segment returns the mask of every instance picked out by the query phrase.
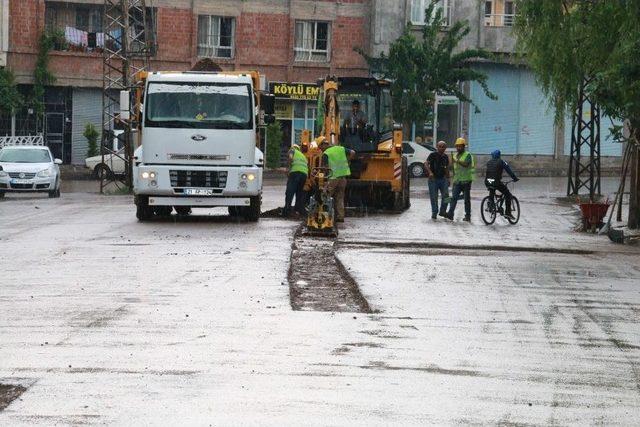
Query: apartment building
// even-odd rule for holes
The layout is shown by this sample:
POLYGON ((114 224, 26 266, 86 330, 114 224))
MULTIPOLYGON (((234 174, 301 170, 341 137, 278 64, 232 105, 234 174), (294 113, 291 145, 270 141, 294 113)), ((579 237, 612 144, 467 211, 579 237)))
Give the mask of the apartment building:
MULTIPOLYGON (((277 98, 278 116, 286 136, 282 143, 284 151, 315 118, 315 103, 306 92, 318 79, 330 74, 349 76, 368 76, 367 64, 352 48, 367 48, 369 44, 369 28, 370 0, 148 0, 146 15, 155 47, 151 61, 151 70, 188 70, 201 58, 210 58, 224 70, 257 69, 267 77, 277 98), (294 84, 295 88, 304 87, 305 96, 279 89, 294 84)), ((0 20, 0 66, 5 55, 6 65, 15 75, 21 91, 28 95, 32 87, 40 33, 55 32, 63 39, 50 54, 49 67, 57 80, 45 93, 45 118, 40 124, 34 119, 33 111, 26 109, 17 113, 15 118, 0 118, 0 135, 42 132, 54 152, 67 163, 82 163, 86 154, 86 142, 82 133, 87 122, 101 127, 102 99, 102 51, 105 41, 103 25, 103 2, 99 0, 0 0, 0 16, 11 16, 9 26, 0 20), (2 35, 3 28, 8 34, 8 39, 2 35)))
MULTIPOLYGON (((474 63, 473 67, 482 70, 488 77, 488 86, 498 97, 497 101, 489 99, 477 83, 464 84, 464 89, 477 105, 479 110, 450 96, 439 96, 436 107, 436 118, 433 123, 414 124, 411 133, 412 138, 430 141, 442 140, 452 143, 458 135, 466 136, 474 153, 485 155, 497 149, 510 156, 517 166, 532 173, 551 171, 561 173, 565 171, 570 151, 571 133, 571 118, 559 125, 555 125, 554 110, 536 82, 534 74, 524 65, 524 61, 516 55, 516 40, 512 31, 516 12, 514 0, 440 0, 438 6, 443 10, 446 21, 443 32, 455 21, 466 20, 472 31, 461 41, 460 48, 482 48, 495 54, 495 60, 474 63)), ((370 50, 376 55, 388 51, 390 44, 401 34, 407 24, 418 35, 425 20, 424 11, 430 0, 373 0, 372 15, 372 36, 370 50)), ((602 163, 604 169, 614 167, 618 164, 622 146, 610 138, 611 120, 603 118, 601 127, 602 163)), ((485 158, 480 156, 480 165, 485 158)))

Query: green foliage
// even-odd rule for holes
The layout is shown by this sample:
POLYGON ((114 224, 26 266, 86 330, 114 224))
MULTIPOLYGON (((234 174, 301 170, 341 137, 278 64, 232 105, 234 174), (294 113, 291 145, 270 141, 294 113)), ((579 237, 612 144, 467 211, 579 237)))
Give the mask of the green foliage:
POLYGON ((640 28, 637 21, 640 14, 640 0, 582 0, 519 0, 517 4, 518 14, 514 29, 518 37, 519 49, 536 74, 543 89, 553 101, 558 119, 562 118, 567 110, 574 110, 578 101, 578 89, 585 78, 592 79, 586 90, 607 116, 621 119, 629 118, 636 129, 640 126, 640 28))
POLYGON ((266 166, 269 168, 277 168, 280 164, 281 147, 283 135, 279 122, 274 123, 270 124, 266 127, 266 166))
POLYGON ((98 140, 99 133, 96 128, 92 123, 87 123, 84 130, 83 135, 88 141, 88 146, 87 157, 97 156, 99 153, 97 140, 98 140))
POLYGON ((0 69, 0 113, 10 114, 21 106, 23 101, 21 94, 19 92, 15 83, 15 79, 13 73, 9 70, 5 68, 0 69))
POLYGON ((412 33, 412 24, 407 24, 403 34, 391 45, 388 55, 383 55, 379 58, 374 58, 367 55, 360 49, 356 49, 367 61, 373 71, 392 81, 392 93, 394 104, 394 117, 401 122, 425 122, 431 118, 436 94, 456 95, 462 102, 474 102, 462 91, 461 82, 474 81, 479 83, 488 97, 497 99, 487 86, 487 76, 470 67, 470 60, 491 57, 490 53, 480 49, 469 49, 460 51, 457 47, 463 38, 469 33, 470 29, 466 21, 455 22, 445 31, 441 31, 445 21, 442 9, 436 7, 437 0, 432 0, 425 12, 426 22, 422 29, 422 36, 419 41, 412 33))
POLYGON ((33 91, 31 99, 31 103, 36 113, 41 116, 44 112, 44 98, 45 86, 55 83, 55 77, 48 67, 49 63, 49 52, 55 48, 63 50, 66 45, 64 32, 60 30, 47 30, 40 35, 38 52, 34 72, 34 82, 33 91))

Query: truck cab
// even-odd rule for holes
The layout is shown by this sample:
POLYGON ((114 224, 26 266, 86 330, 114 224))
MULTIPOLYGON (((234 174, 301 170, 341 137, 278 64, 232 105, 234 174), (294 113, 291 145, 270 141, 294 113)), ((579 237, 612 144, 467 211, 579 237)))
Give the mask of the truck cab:
POLYGON ((251 221, 259 219, 262 189, 262 155, 257 148, 260 104, 259 87, 260 77, 256 72, 238 73, 183 72, 154 72, 147 74, 143 94, 140 98, 139 139, 140 147, 134 152, 133 183, 138 220, 148 220, 154 215, 168 215, 174 207, 179 214, 186 214, 194 207, 229 207, 230 214, 242 216, 251 221))

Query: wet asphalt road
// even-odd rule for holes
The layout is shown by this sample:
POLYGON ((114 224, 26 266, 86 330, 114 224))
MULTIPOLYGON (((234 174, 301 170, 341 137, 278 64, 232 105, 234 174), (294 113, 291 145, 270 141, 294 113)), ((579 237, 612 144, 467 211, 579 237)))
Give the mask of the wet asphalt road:
MULTIPOLYGON (((375 425, 476 424, 534 425, 636 424, 640 411, 640 255, 638 248, 611 244, 606 237, 573 233, 577 218, 575 207, 557 202, 565 183, 563 179, 525 179, 515 188, 524 209, 521 222, 513 227, 500 220, 492 227, 482 226, 477 210, 483 192, 475 190, 473 223, 431 221, 423 181, 413 181, 413 207, 403 214, 348 218, 337 242, 336 256, 357 284, 374 314, 292 310, 287 282, 295 222, 268 217, 255 224, 230 221, 221 212, 200 211, 190 219, 137 223, 130 196, 98 196, 90 183, 69 184, 60 200, 37 196, 8 197, 0 202, 0 290, 0 384, 22 385, 27 390, 0 414, 0 425, 42 424, 191 425, 375 425)), ((283 181, 267 181, 263 210, 281 205, 283 181)), ((615 181, 604 180, 605 192, 613 191, 615 181)))

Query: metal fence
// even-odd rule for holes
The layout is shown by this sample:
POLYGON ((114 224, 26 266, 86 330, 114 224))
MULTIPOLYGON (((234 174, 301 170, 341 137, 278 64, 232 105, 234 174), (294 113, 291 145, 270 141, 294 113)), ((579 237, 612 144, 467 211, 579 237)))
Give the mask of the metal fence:
POLYGON ((7 146, 34 146, 32 145, 41 146, 45 145, 44 139, 42 135, 35 135, 31 136, 10 136, 0 137, 0 148, 7 146))

